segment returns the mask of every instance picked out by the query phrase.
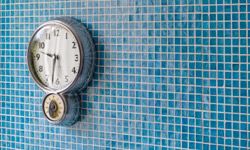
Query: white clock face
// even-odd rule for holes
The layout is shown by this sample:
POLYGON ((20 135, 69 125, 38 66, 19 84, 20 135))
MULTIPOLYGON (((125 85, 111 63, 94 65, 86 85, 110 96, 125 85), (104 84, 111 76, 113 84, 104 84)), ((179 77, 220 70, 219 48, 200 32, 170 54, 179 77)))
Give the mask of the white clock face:
POLYGON ((35 34, 30 44, 29 51, 29 56, 33 58, 28 58, 31 63, 33 74, 40 84, 45 87, 54 90, 58 90, 63 89, 69 86, 73 82, 77 75, 79 71, 81 58, 80 53, 80 48, 76 39, 74 35, 66 26, 59 24, 47 24, 38 30, 35 34))

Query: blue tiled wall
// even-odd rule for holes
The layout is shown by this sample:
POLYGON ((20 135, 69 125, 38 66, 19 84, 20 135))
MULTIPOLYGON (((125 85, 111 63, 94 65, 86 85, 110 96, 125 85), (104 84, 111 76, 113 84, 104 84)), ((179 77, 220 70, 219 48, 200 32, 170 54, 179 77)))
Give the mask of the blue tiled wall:
POLYGON ((49 1, 45 0, 0 0, 0 114, 0 149, 113 149, 222 149, 250 149, 250 92, 249 88, 250 84, 249 46, 250 8, 250 0, 123 0, 49 1), (44 118, 41 106, 44 93, 35 85, 28 72, 26 61, 26 54, 28 42, 33 31, 42 23, 57 16, 72 16, 82 21, 90 30, 96 44, 97 56, 97 61, 94 78, 87 90, 82 92, 81 109, 82 107, 81 121, 71 127, 62 127, 49 124, 44 118))

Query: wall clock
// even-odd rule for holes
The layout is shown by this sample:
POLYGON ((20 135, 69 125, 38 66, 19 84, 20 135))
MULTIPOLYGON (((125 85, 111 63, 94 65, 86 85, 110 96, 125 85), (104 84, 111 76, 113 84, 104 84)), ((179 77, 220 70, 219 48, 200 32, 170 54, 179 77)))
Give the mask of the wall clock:
MULTIPOLYGON (((52 103, 53 104, 48 104, 43 101, 43 109, 45 104, 52 107, 48 107, 49 109, 53 109, 52 105, 59 108, 57 101, 53 100, 48 100, 52 93, 57 95, 56 97, 63 102, 64 101, 64 106, 67 110, 64 115, 70 112, 76 112, 74 111, 70 111, 71 107, 66 106, 77 101, 71 100, 72 96, 65 96, 74 93, 86 87, 93 75, 95 55, 94 44, 91 36, 88 31, 80 22, 75 19, 67 17, 61 17, 47 22, 38 27, 33 34, 29 43, 27 55, 27 60, 30 73, 35 82, 39 87, 50 95, 44 97, 44 101, 52 103)), ((46 117, 51 123, 58 124, 67 124, 67 122, 72 123, 72 118, 67 117, 63 119, 59 117, 51 119, 50 114, 54 113, 44 113, 46 117)), ((76 97, 72 98, 76 100, 76 97)), ((71 108, 74 109, 79 109, 77 108, 71 108)))

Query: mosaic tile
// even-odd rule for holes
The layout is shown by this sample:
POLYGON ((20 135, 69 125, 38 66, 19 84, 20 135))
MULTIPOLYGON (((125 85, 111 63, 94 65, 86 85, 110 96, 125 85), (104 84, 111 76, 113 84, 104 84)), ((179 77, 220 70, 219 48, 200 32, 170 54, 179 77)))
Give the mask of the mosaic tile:
POLYGON ((0 149, 158 149, 249 149, 250 145, 250 105, 249 92, 248 88, 250 75, 248 62, 249 43, 250 7, 249 0, 120 0, 57 1, 35 0, 0 0, 0 149), (49 124, 44 118, 41 107, 44 94, 31 79, 26 62, 26 54, 28 43, 33 32, 40 24, 58 16, 71 16, 79 20, 88 27, 96 44, 97 60, 94 77, 87 89, 81 92, 81 121, 70 127, 62 127, 49 124))

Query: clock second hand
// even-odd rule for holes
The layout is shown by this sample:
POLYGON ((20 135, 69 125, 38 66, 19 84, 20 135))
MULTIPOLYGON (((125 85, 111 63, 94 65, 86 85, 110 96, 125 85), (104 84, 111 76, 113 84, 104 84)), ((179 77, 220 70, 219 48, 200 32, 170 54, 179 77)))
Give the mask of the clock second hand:
MULTIPOLYGON (((52 84, 54 84, 54 78, 55 70, 56 60, 59 59, 59 53, 58 55, 59 51, 58 47, 60 47, 59 44, 61 43, 56 40, 55 45, 54 43, 56 50, 54 48, 53 62, 53 66, 52 79, 52 84)), ((58 72, 57 73, 58 75, 58 72)))

